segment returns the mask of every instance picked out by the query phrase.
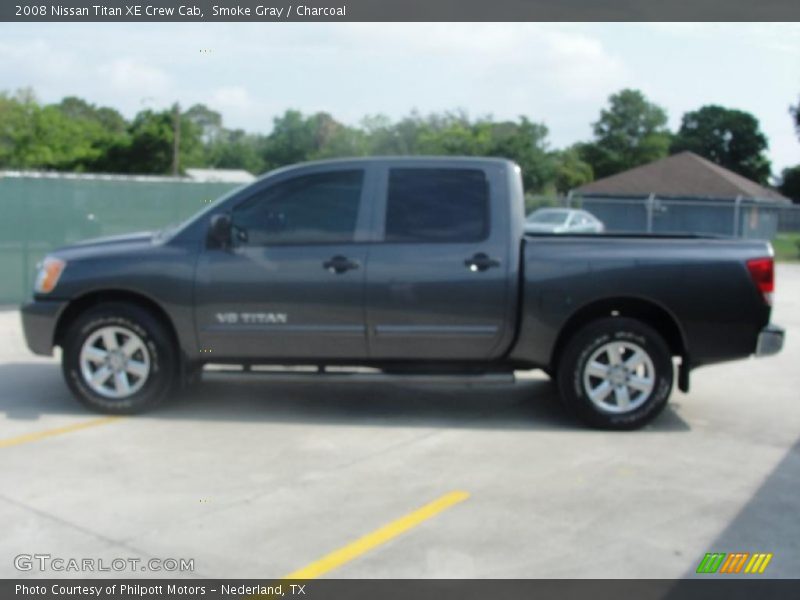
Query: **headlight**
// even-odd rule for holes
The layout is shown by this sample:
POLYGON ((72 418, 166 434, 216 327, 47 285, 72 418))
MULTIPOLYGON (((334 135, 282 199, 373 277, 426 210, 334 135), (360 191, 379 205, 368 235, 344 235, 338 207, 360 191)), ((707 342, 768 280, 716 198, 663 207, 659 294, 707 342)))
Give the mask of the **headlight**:
POLYGON ((60 259, 52 257, 46 257, 39 266, 39 270, 36 279, 34 289, 36 293, 46 294, 51 292, 55 288, 62 273, 67 263, 60 259))

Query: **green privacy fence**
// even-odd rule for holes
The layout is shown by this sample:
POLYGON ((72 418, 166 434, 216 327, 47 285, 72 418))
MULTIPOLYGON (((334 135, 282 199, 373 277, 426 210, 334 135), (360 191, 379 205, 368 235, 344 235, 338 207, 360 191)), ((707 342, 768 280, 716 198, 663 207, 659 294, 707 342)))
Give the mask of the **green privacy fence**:
POLYGON ((0 304, 18 303, 29 296, 35 274, 35 266, 48 251, 65 244, 88 238, 158 228, 183 220, 237 185, 230 183, 203 183, 163 177, 75 176, 35 176, 0 172, 0 304))

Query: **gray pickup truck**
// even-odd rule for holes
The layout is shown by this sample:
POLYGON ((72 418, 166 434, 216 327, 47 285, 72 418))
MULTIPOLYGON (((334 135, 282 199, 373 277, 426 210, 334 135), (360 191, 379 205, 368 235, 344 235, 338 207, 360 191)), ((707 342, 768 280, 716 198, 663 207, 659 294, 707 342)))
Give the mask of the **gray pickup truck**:
POLYGON ((561 399, 579 418, 596 427, 631 430, 650 421, 666 406, 677 370, 678 387, 687 393, 690 370, 705 364, 779 352, 784 331, 769 323, 774 282, 772 250, 769 243, 688 236, 598 235, 525 235, 523 192, 519 167, 508 160, 475 158, 379 158, 324 161, 281 168, 226 196, 180 226, 157 233, 143 233, 88 241, 54 251, 41 263, 32 300, 21 309, 29 349, 44 356, 61 346, 64 377, 77 398, 93 409, 110 413, 132 413, 151 407, 178 386, 193 382, 206 363, 285 366, 312 365, 320 377, 342 377, 510 380, 515 370, 542 369, 556 382, 561 399))

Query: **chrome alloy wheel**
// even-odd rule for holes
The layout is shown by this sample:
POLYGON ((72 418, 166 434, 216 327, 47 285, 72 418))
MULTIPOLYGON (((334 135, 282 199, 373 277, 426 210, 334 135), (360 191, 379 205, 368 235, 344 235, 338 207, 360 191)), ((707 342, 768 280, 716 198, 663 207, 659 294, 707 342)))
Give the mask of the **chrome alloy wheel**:
POLYGON ((94 331, 83 343, 80 353, 80 370, 85 383, 96 393, 109 399, 124 399, 139 391, 147 381, 151 367, 150 354, 143 340, 135 333, 129 329, 117 326, 107 326, 94 331))
POLYGON ((602 411, 610 413, 626 413, 636 410, 648 400, 655 386, 655 370, 652 360, 646 351, 637 344, 626 341, 614 341, 603 345, 593 352, 583 369, 583 383, 585 391, 592 403, 602 411))

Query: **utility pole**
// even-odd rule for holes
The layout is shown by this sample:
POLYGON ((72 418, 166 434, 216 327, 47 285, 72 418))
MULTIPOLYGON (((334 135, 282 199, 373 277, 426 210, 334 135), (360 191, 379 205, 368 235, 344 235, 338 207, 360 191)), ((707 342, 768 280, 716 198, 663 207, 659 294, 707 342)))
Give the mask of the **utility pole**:
POLYGON ((179 176, 180 170, 179 160, 180 142, 180 108, 178 103, 176 102, 173 107, 174 119, 173 152, 172 171, 172 175, 176 177, 179 176))

